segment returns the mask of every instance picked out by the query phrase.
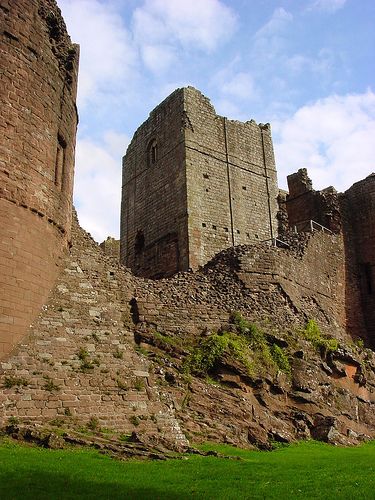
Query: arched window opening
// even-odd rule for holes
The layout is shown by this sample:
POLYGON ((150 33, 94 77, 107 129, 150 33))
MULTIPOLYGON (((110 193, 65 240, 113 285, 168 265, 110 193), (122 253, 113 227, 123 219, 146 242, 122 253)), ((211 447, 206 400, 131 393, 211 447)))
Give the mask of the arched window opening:
POLYGON ((139 230, 137 233, 135 240, 134 248, 134 252, 136 256, 142 253, 144 249, 145 244, 145 240, 143 232, 139 230))
POLYGON ((158 148, 157 143, 155 139, 154 139, 149 143, 148 152, 148 162, 149 166, 150 166, 156 163, 158 159, 158 148))
POLYGON ((362 265, 364 277, 365 287, 367 294, 370 295, 373 293, 372 274, 372 270, 371 265, 370 263, 366 263, 362 265))

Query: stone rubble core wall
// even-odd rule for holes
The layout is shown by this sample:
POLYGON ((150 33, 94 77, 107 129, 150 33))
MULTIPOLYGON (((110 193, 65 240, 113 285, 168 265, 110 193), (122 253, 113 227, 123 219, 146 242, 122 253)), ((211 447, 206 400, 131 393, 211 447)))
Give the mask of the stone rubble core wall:
POLYGON ((71 43, 58 7, 53 0, 20 0, 10 2, 1 0, 0 7, 2 68, 0 86, 1 105, 0 174, 0 358, 4 357, 13 347, 21 341, 45 300, 56 278, 60 259, 70 242, 74 155, 77 114, 75 105, 78 63, 78 46, 71 43))
POLYGON ((268 321, 277 329, 283 330, 303 328, 307 320, 313 318, 317 320, 324 330, 338 338, 348 338, 345 329, 345 265, 343 257, 343 240, 341 235, 332 235, 321 232, 296 236, 298 242, 291 249, 277 248, 263 244, 236 247, 222 252, 203 268, 195 273, 181 273, 171 278, 157 281, 148 280, 138 283, 135 292, 134 306, 139 323, 145 322, 157 331, 174 333, 183 337, 186 332, 197 335, 206 329, 215 330, 227 322, 231 312, 239 310, 248 318, 254 321, 268 321))
POLYGON ((269 125, 256 124, 253 120, 245 123, 229 120, 216 114, 208 99, 191 86, 177 90, 151 112, 148 119, 136 132, 123 160, 123 175, 121 221, 121 261, 137 275, 155 278, 170 276, 179 271, 195 269, 204 264, 220 251, 231 246, 254 243, 276 236, 277 196, 278 192, 271 134, 269 125))

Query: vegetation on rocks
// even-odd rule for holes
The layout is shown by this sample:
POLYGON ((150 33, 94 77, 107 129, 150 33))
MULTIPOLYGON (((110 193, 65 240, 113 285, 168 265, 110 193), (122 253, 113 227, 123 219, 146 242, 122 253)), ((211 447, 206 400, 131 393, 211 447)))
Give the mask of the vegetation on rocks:
POLYGON ((316 322, 310 319, 307 324, 303 332, 303 333, 307 340, 311 342, 314 347, 318 350, 325 356, 329 353, 337 351, 339 344, 336 339, 323 336, 316 322))
POLYGON ((14 377, 10 376, 4 378, 4 382, 3 384, 4 388, 21 387, 25 387, 29 384, 28 380, 22 377, 14 377))
POLYGON ((224 356, 241 364, 249 375, 262 374, 265 370, 269 373, 280 371, 290 375, 291 369, 288 357, 283 348, 269 341, 266 335, 259 327, 243 318, 240 313, 234 312, 231 316, 231 331, 221 331, 213 333, 207 337, 203 338, 198 345, 194 347, 189 356, 185 359, 184 366, 185 372, 191 373, 198 376, 204 376, 215 371, 218 367, 219 363, 223 361, 224 356))

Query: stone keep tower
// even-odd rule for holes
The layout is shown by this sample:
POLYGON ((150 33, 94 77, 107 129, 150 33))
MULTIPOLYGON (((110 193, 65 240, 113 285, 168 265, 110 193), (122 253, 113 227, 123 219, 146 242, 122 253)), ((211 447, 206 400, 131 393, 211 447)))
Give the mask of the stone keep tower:
POLYGON ((278 188, 271 135, 269 125, 259 125, 252 121, 244 123, 229 120, 216 114, 208 99, 191 86, 177 90, 151 112, 148 120, 141 125, 133 137, 123 161, 123 175, 121 221, 121 261, 138 275, 156 278, 166 276, 203 265, 218 252, 230 246, 255 243, 276 236, 276 221, 278 188))
POLYGON ((25 334, 29 326, 39 311, 56 277, 59 259, 69 244, 71 223, 74 153, 77 116, 75 104, 78 61, 78 46, 71 43, 59 10, 54 0, 0 0, 1 38, 1 74, 0 94, 1 98, 0 173, 0 358, 4 357, 25 334))

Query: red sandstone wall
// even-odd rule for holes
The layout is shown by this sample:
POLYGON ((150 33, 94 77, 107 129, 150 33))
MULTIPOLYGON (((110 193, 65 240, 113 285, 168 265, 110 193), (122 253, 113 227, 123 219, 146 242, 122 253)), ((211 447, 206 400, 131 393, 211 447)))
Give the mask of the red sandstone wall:
POLYGON ((21 0, 10 2, 1 0, 0 13, 1 25, 4 29, 1 39, 2 65, 6 70, 1 73, 0 88, 1 104, 0 183, 0 358, 5 356, 23 336, 42 305, 56 277, 58 260, 70 241, 74 153, 77 118, 75 103, 78 60, 78 47, 71 44, 60 11, 53 0, 21 0))
POLYGON ((314 221, 336 233, 341 231, 341 216, 338 198, 338 194, 332 186, 320 191, 315 191, 305 169, 300 169, 295 173, 287 176, 289 192, 286 199, 286 207, 289 225, 292 228, 296 227, 298 231, 309 231, 310 220, 314 221))
POLYGON ((343 203, 346 214, 344 230, 346 237, 346 250, 348 273, 347 287, 348 303, 348 317, 351 329, 358 335, 363 335, 361 329, 363 320, 370 344, 375 347, 375 217, 375 175, 373 174, 354 184, 343 196, 343 203))

